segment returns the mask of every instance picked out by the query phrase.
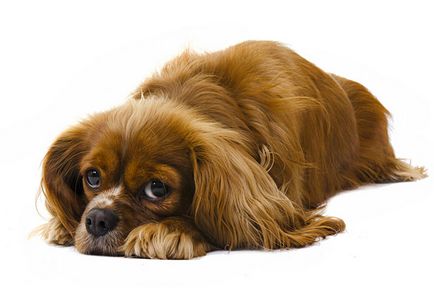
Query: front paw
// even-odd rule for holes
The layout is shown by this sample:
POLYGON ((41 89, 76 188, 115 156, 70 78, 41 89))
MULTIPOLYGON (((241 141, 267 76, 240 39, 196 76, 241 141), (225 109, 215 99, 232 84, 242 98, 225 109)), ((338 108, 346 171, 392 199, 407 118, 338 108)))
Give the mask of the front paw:
POLYGON ((54 244, 66 246, 70 246, 73 245, 73 239, 69 232, 63 226, 58 219, 54 218, 52 218, 49 222, 41 226, 36 230, 42 237, 44 239, 48 242, 54 244))
POLYGON ((204 239, 198 231, 190 224, 177 220, 167 220, 160 223, 149 223, 136 228, 129 234, 124 245, 122 246, 121 251, 127 256, 134 256, 147 258, 170 259, 190 259, 196 257, 205 255, 207 251, 209 251, 211 247, 204 239))

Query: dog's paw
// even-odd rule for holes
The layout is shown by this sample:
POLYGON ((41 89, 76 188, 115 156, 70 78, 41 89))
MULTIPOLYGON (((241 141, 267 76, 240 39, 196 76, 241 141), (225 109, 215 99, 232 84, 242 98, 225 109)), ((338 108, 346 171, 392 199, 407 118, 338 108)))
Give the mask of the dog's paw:
POLYGON ((52 218, 49 222, 41 226, 35 230, 34 234, 38 234, 49 243, 66 246, 69 246, 73 245, 73 239, 69 232, 63 226, 56 218, 52 218))
POLYGON ((167 220, 160 223, 151 223, 143 225, 133 230, 128 236, 125 243, 120 250, 127 256, 132 256, 148 258, 167 259, 190 259, 196 257, 205 255, 207 251, 209 251, 211 247, 203 238, 200 233, 189 224, 183 222, 178 220, 167 220))

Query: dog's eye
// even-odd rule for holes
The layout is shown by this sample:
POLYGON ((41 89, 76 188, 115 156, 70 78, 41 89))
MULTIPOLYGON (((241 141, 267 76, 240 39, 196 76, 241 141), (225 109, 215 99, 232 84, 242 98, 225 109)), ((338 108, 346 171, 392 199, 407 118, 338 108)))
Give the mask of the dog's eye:
POLYGON ((162 182, 158 180, 153 180, 149 182, 148 182, 140 194, 142 198, 143 197, 153 201, 161 199, 165 197, 168 193, 168 187, 162 182))
POLYGON ((86 181, 89 186, 90 187, 94 189, 100 187, 101 181, 99 172, 95 169, 89 169, 86 173, 86 181))

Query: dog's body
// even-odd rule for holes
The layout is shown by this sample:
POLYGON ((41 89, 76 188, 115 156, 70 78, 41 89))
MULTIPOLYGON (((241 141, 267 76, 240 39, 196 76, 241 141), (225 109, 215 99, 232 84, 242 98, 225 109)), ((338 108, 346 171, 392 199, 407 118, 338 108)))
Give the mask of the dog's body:
MULTIPOLYGON (((340 219, 321 216, 315 209, 340 190, 354 188, 365 183, 415 180, 424 176, 423 168, 415 168, 395 158, 387 133, 387 111, 375 97, 360 84, 322 71, 290 50, 272 42, 245 42, 219 52, 200 55, 186 52, 165 66, 162 71, 145 82, 133 95, 133 100, 108 112, 98 114, 66 132, 53 145, 45 158, 43 184, 48 209, 54 217, 45 228, 44 235, 53 243, 74 244, 81 252, 90 253, 131 255, 162 258, 189 258, 201 255, 214 248, 267 248, 298 247, 311 244, 318 238, 342 231, 345 225, 340 219), (115 225, 102 235, 90 224, 96 220, 89 216, 95 208, 114 211, 115 225), (143 186, 164 196, 158 199, 143 197, 143 186)), ((108 224, 111 217, 104 215, 101 219, 108 224)))

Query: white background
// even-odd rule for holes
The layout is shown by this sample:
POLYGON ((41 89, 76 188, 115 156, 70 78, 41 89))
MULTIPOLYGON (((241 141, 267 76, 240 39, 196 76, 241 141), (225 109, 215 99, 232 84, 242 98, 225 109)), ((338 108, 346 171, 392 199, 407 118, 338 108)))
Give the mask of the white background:
MULTIPOLYGON (((325 70, 359 81, 368 87, 392 113, 391 140, 399 157, 411 159, 412 163, 433 168, 433 89, 434 79, 433 10, 427 1, 357 1, 281 1, 158 1, 64 1, 0 1, 0 170, 1 186, 0 216, 1 224, 0 287, 49 288, 133 288, 173 287, 182 288, 230 287, 291 288, 434 288, 433 273, 433 207, 434 195, 432 178, 413 183, 367 186, 355 191, 342 193, 329 202, 327 214, 343 218, 348 226, 346 232, 304 249, 269 252, 252 251, 218 252, 190 261, 166 261, 87 256, 77 253, 74 249, 47 245, 37 238, 27 240, 27 234, 45 220, 35 210, 35 195, 39 187, 42 159, 49 145, 62 130, 90 113, 103 110, 122 103, 140 82, 172 57, 188 47, 201 51, 220 49, 244 40, 253 39, 277 40, 284 43, 325 70)), ((46 217, 42 201, 38 201, 41 214, 46 217)))

